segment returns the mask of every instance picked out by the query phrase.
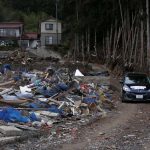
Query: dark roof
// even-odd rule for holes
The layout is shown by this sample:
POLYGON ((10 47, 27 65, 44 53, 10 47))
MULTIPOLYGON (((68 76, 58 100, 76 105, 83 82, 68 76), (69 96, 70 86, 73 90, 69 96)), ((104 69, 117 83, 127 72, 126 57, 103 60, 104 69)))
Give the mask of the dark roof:
POLYGON ((21 22, 0 22, 0 28, 16 28, 24 26, 23 25, 23 23, 21 22))

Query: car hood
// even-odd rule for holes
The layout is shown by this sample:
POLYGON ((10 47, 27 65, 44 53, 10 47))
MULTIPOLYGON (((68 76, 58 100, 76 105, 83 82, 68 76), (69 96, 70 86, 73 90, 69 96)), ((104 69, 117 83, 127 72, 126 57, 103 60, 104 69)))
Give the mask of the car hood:
POLYGON ((130 89, 135 90, 149 90, 150 88, 150 84, 126 84, 130 89))

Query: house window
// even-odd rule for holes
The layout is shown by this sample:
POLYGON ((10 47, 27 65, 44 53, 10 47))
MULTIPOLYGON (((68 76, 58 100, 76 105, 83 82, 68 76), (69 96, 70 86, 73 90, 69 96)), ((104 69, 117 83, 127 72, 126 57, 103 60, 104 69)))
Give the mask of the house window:
POLYGON ((16 36, 16 34, 15 30, 11 29, 7 29, 9 30, 6 30, 6 35, 8 36, 12 36, 10 37, 15 36, 16 36))
POLYGON ((0 29, 0 36, 5 36, 6 32, 5 33, 5 29, 0 29))
POLYGON ((53 24, 46 23, 45 25, 45 29, 48 30, 53 30, 53 24))
POLYGON ((47 45, 53 44, 53 38, 51 36, 47 36, 45 39, 46 46, 47 45))
POLYGON ((12 29, 0 29, 0 36, 14 37, 16 37, 16 30, 12 29))

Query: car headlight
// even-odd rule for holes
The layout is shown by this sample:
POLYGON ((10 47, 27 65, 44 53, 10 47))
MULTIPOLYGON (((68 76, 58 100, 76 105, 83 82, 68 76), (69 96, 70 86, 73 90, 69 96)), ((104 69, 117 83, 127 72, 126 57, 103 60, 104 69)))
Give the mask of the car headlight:
POLYGON ((131 91, 129 87, 125 85, 124 84, 123 89, 124 91, 129 92, 131 91))

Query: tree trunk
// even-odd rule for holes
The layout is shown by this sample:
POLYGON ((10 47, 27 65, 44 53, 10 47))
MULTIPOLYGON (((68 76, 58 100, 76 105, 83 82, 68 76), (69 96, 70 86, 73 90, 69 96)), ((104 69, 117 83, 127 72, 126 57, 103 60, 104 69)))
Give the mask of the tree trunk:
POLYGON ((150 18, 149 13, 149 0, 146 0, 146 6, 147 20, 147 61, 148 73, 150 73, 150 29, 149 16, 150 18))
POLYGON ((94 48, 96 57, 97 59, 97 32, 95 28, 95 35, 94 48))
POLYGON ((90 28, 88 26, 87 37, 87 53, 88 61, 90 61, 90 28))
MULTIPOLYGON (((136 44, 136 40, 139 40, 137 39, 136 39, 138 32, 137 31, 137 27, 135 27, 135 29, 133 33, 133 37, 132 40, 130 53, 129 58, 129 64, 133 63, 133 61, 132 58, 133 60, 134 51, 136 44)), ((136 58, 135 57, 135 59, 136 59, 136 58)))
POLYGON ((141 20, 141 54, 140 59, 141 57, 140 64, 140 68, 144 67, 143 66, 143 62, 144 50, 144 38, 143 40, 144 33, 144 29, 143 20, 141 20))
POLYGON ((84 35, 82 33, 82 46, 81 44, 82 48, 81 46, 82 52, 82 58, 83 64, 85 62, 85 58, 84 45, 84 35))
POLYGON ((139 34, 139 29, 137 29, 137 32, 135 41, 135 45, 134 58, 134 63, 137 67, 137 59, 138 55, 137 57, 138 49, 138 42, 139 36, 138 32, 139 34))

